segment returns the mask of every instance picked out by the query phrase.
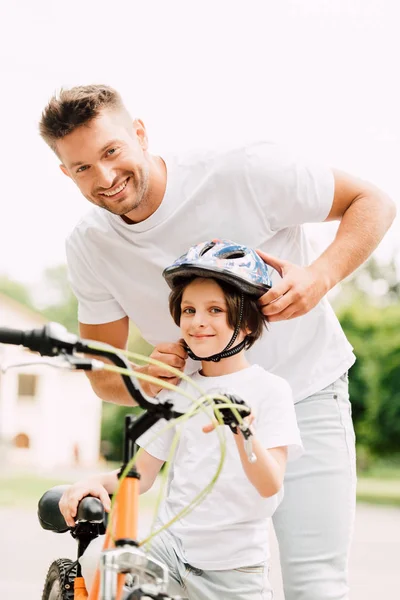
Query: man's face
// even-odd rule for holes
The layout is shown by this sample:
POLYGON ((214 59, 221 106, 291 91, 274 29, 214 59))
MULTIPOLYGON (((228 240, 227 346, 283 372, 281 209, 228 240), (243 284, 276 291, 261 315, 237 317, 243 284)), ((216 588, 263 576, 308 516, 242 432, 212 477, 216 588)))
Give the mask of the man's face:
MULTIPOLYGON (((91 202, 117 215, 128 215, 133 211, 145 200, 149 182, 149 162, 146 156, 147 140, 144 128, 140 121, 129 122, 127 115, 117 110, 104 110, 94 119, 87 124, 80 127, 57 142, 57 152, 62 161, 61 169, 67 175, 71 177, 85 197, 91 202)), ((135 220, 133 212, 131 220, 135 220)))

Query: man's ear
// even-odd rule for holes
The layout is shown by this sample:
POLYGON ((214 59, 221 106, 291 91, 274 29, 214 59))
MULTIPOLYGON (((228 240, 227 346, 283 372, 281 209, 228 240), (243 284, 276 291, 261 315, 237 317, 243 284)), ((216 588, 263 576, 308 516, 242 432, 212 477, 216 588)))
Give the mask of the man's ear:
POLYGON ((67 169, 63 164, 60 164, 59 166, 61 170, 64 174, 65 175, 69 177, 71 177, 68 170, 67 169))
POLYGON ((146 129, 144 123, 139 119, 135 119, 133 125, 134 125, 134 129, 137 136, 140 144, 143 150, 146 151, 148 150, 148 141, 146 129))

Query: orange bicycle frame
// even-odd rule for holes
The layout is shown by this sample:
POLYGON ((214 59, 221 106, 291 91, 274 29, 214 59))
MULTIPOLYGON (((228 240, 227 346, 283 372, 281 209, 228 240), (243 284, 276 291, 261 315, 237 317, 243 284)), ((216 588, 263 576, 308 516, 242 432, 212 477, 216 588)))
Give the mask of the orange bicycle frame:
MULTIPOLYGON (((128 475, 122 482, 118 495, 115 508, 113 512, 113 521, 108 524, 103 550, 109 549, 114 547, 113 538, 117 539, 127 539, 136 540, 138 533, 137 529, 138 519, 139 493, 139 487, 140 483, 139 478, 128 475), (110 535, 113 530, 114 536, 110 535)), ((100 588, 100 573, 99 568, 97 568, 94 581, 91 590, 88 594, 82 577, 75 578, 74 587, 74 600, 99 600, 100 588)), ((118 577, 117 600, 121 600, 125 576, 119 573, 118 577)))

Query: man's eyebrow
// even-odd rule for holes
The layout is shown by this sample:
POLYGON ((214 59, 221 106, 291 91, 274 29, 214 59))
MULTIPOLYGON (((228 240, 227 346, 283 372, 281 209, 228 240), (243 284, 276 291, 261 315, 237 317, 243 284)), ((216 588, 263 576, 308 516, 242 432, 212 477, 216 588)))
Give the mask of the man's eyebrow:
POLYGON ((71 163, 70 167, 72 168, 83 165, 85 163, 81 162, 74 162, 72 163, 71 163))
MULTIPOLYGON (((118 143, 122 143, 119 140, 115 139, 110 141, 100 149, 99 154, 101 154, 106 151, 109 147, 118 143)), ((86 164, 86 163, 78 161, 79 162, 75 162, 71 163, 71 168, 72 168, 86 164)))
POLYGON ((121 142, 121 141, 117 139, 110 140, 107 144, 102 147, 99 153, 101 154, 106 151, 109 147, 116 144, 120 144, 121 142))

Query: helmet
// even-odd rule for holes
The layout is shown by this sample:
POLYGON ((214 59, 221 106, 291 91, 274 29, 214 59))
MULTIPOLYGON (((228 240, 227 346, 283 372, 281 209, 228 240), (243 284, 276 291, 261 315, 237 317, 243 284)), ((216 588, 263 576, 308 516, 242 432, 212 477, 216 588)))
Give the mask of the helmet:
POLYGON ((234 286, 244 293, 258 298, 267 292, 272 285, 267 266, 255 251, 243 245, 237 244, 229 240, 213 239, 215 240, 200 243, 192 247, 172 264, 163 271, 163 276, 172 290, 181 278, 195 276, 213 278, 223 280, 234 286))

